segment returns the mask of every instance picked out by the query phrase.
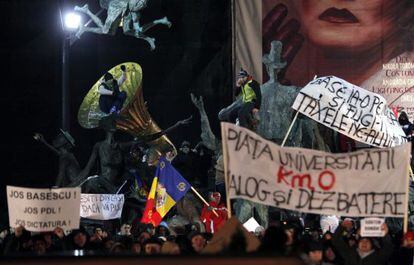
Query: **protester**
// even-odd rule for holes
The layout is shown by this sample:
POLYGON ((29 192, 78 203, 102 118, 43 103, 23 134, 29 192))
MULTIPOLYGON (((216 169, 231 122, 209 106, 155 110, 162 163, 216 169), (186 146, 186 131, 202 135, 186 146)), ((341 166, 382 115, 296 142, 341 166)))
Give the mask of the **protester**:
POLYGON ((393 250, 393 246, 390 235, 388 233, 388 227, 384 223, 382 228, 385 234, 385 236, 380 240, 381 242, 380 246, 377 248, 374 242, 374 239, 370 237, 359 237, 356 247, 350 245, 344 240, 343 233, 345 232, 350 233, 353 228, 353 223, 349 220, 344 220, 341 225, 337 230, 334 235, 332 242, 338 253, 344 261, 344 265, 363 264, 377 264, 375 265, 387 264, 393 250))
POLYGON ((412 137, 414 129, 414 125, 410 122, 408 116, 406 112, 402 111, 399 116, 398 119, 399 123, 401 126, 403 130, 406 135, 408 141, 412 141, 412 137))
POLYGON ((82 227, 81 228, 73 231, 72 232, 69 236, 69 244, 67 248, 70 249, 76 250, 87 249, 91 249, 90 240, 89 242, 90 237, 87 231, 82 227))
POLYGON ((35 253, 38 255, 42 255, 46 253, 47 248, 47 244, 45 238, 41 235, 35 235, 37 236, 33 236, 31 240, 32 240, 33 246, 32 248, 34 253, 35 253))
POLYGON ((151 237, 151 238, 146 240, 143 244, 144 254, 147 255, 156 255, 161 253, 161 251, 162 241, 159 239, 155 237, 151 237))
POLYGON ((324 262, 323 259, 323 246, 321 242, 315 241, 311 241, 307 243, 306 252, 306 253, 302 255, 302 259, 304 260, 306 264, 311 265, 328 265, 328 263, 324 262))
POLYGON ((142 248, 141 244, 138 240, 134 240, 132 244, 130 250, 133 254, 137 254, 137 255, 141 254, 142 248))
POLYGON ((119 79, 115 80, 113 75, 109 72, 105 73, 104 78, 100 82, 98 90, 99 96, 100 94, 99 101, 99 106, 101 110, 105 113, 110 113, 119 112, 122 108, 127 96, 126 92, 120 90, 120 86, 125 82, 126 78, 126 68, 123 64, 120 68, 122 70, 122 74, 119 79))
POLYGON ((231 122, 235 122, 237 118, 240 126, 248 128, 253 124, 253 120, 257 119, 257 114, 260 108, 261 104, 261 95, 260 86, 258 82, 244 69, 240 69, 239 73, 237 74, 236 89, 236 94, 239 94, 239 99, 229 106, 221 110, 219 114, 219 120, 224 121, 231 122))
POLYGON ((191 243, 192 248, 194 252, 195 253, 199 253, 203 250, 206 245, 206 241, 203 235, 204 234, 202 234, 198 232, 193 232, 189 234, 189 237, 188 237, 191 243))
POLYGON ((209 198, 210 202, 209 201, 210 206, 204 205, 201 214, 200 218, 204 224, 207 232, 210 233, 215 233, 222 226, 223 226, 227 219, 228 214, 225 205, 221 200, 221 195, 218 191, 210 194, 209 198), (214 214, 213 210, 216 212, 214 214))
POLYGON ((264 254, 273 255, 284 255, 286 252, 286 243, 288 239, 288 235, 282 227, 272 225, 265 231, 259 251, 260 252, 264 254))

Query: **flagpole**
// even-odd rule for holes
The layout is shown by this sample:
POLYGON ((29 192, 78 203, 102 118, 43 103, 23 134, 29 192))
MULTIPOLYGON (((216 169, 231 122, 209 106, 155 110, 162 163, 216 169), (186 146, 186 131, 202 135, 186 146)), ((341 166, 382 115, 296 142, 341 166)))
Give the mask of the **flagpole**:
MULTIPOLYGON (((209 207, 210 207, 210 204, 198 193, 199 192, 192 187, 194 186, 191 186, 191 190, 203 201, 203 203, 209 207)), ((219 216, 215 210, 214 209, 213 207, 212 212, 217 216, 215 217, 219 217, 219 216)))
MULTIPOLYGON (((408 231, 408 211, 409 193, 410 175, 409 173, 407 178, 406 185, 406 190, 405 207, 404 215, 403 226, 403 234, 406 234, 408 231)), ((411 171, 411 167, 409 164, 408 166, 411 171)))
POLYGON ((282 148, 285 144, 290 133, 297 118, 299 113, 297 110, 293 120, 292 121, 288 130, 285 136, 281 145, 282 148))
POLYGON ((228 218, 230 219, 232 215, 231 212, 232 211, 231 208, 230 198, 228 190, 229 185, 228 180, 228 169, 227 160, 228 156, 227 151, 227 146, 225 142, 227 137, 226 134, 225 129, 223 125, 223 123, 221 123, 221 128, 222 146, 222 150, 224 169, 225 191, 226 191, 226 202, 228 211, 228 218))
MULTIPOLYGON (((282 148, 284 146, 291 131, 293 127, 294 123, 295 123, 299 113, 299 111, 296 111, 296 113, 293 120, 292 121, 287 132, 283 141, 281 145, 282 148)), ((317 77, 317 76, 316 74, 313 79, 314 81, 317 77)))

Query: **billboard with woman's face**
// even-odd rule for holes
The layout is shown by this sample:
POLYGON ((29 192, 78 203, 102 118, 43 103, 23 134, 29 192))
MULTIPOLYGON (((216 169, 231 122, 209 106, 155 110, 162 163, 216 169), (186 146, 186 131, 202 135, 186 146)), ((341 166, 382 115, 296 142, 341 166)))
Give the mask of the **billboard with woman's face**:
MULTIPOLYGON (((414 1, 406 0, 360 0, 350 1, 328 0, 261 0, 261 10, 249 10, 250 15, 257 17, 256 22, 261 23, 262 43, 262 54, 268 53, 270 49, 270 41, 279 39, 283 44, 283 56, 288 62, 288 68, 278 76, 281 82, 302 86, 307 83, 315 76, 335 75, 354 84, 381 95, 386 99, 389 105, 400 112, 404 111, 408 113, 410 120, 414 120, 414 54, 413 47, 414 25, 414 1)), ((245 0, 235 0, 235 6, 242 10, 245 0)), ((263 70, 263 84, 267 81, 266 71, 263 70)), ((236 31, 242 31, 239 25, 236 31)), ((236 21, 240 18, 235 14, 236 21)), ((235 40, 235 46, 239 45, 235 40)), ((238 54, 236 53, 236 63, 238 54)))
POLYGON ((407 112, 411 120, 414 119, 414 57, 413 47, 414 25, 414 2, 407 0, 375 0, 347 1, 325 0, 298 0, 292 1, 270 0, 262 0, 263 23, 273 23, 273 27, 263 27, 263 45, 264 53, 269 48, 264 45, 272 38, 281 38, 285 45, 284 53, 289 49, 297 50, 297 54, 289 54, 291 63, 286 72, 285 78, 294 84, 303 85, 315 76, 334 75, 385 97, 389 105, 399 111, 407 112), (275 21, 279 26, 274 25, 275 21))

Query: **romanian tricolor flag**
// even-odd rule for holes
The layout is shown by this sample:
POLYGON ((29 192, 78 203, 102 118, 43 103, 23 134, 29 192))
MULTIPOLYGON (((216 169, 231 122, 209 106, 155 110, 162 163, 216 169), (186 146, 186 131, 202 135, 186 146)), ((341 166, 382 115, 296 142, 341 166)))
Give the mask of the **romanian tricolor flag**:
POLYGON ((141 222, 144 223, 151 223, 155 226, 158 226, 162 219, 175 204, 187 193, 191 186, 171 164, 163 157, 161 157, 158 162, 155 175, 147 201, 141 222))

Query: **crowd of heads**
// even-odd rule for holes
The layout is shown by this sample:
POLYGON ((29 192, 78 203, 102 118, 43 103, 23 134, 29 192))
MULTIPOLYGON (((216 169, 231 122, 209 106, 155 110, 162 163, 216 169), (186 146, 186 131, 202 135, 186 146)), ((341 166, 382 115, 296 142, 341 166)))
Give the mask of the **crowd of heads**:
MULTIPOLYGON (((170 227, 163 221, 158 227, 148 224, 137 223, 132 225, 126 223, 111 231, 101 225, 90 225, 87 229, 83 227, 66 233, 62 228, 57 228, 52 232, 32 233, 20 227, 10 230, 5 230, 0 234, 2 251, 4 255, 53 255, 57 254, 78 255, 128 255, 141 256, 164 255, 196 255, 203 254, 203 250, 212 242, 214 234, 206 233, 203 229, 191 224, 184 226, 170 227)), ((386 223, 382 227, 385 237, 362 237, 360 232, 359 221, 347 218, 343 219, 336 229, 328 229, 324 232, 320 225, 319 216, 311 216, 304 219, 299 218, 282 221, 276 220, 271 221, 268 228, 255 233, 251 232, 260 242, 260 246, 249 255, 266 256, 277 256, 298 257, 308 264, 412 264, 414 245, 414 234, 410 232, 403 235, 400 229, 390 233, 386 223)), ((246 254, 247 238, 237 230, 231 237, 230 243, 217 254, 230 255, 246 254)))

